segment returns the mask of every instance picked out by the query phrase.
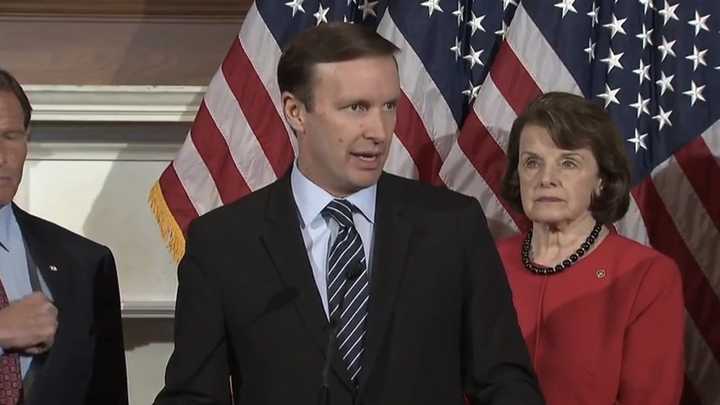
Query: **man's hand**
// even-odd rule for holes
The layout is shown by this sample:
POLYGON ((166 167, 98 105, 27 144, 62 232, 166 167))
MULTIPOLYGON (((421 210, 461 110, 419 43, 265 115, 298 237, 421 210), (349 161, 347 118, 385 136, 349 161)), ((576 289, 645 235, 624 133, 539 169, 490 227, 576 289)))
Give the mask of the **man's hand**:
POLYGON ((37 354, 45 352, 52 346, 58 325, 57 316, 58 312, 55 306, 41 292, 37 292, 12 303, 0 311, 0 346, 5 350, 15 350, 22 351, 32 354, 37 354))

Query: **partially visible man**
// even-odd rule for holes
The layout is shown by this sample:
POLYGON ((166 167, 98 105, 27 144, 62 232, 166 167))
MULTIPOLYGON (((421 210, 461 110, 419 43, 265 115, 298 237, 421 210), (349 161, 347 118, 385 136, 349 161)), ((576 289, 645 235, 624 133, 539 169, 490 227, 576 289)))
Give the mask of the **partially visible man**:
POLYGON ((465 393, 472 404, 499 405, 539 405, 543 403, 517 323, 504 272, 477 199, 382 172, 396 123, 396 108, 402 96, 394 54, 398 49, 375 32, 358 24, 321 24, 296 36, 279 61, 278 78, 285 118, 298 137, 298 159, 286 175, 274 183, 242 199, 200 217, 190 227, 185 258, 181 261, 175 323, 175 349, 167 367, 165 388, 156 399, 155 405, 286 405, 290 404, 373 405, 463 405, 465 393))
POLYGON ((116 267, 109 249, 22 210, 12 202, 20 183, 27 152, 31 106, 22 88, 12 75, 0 68, 0 405, 93 404, 128 404, 127 384, 116 267))

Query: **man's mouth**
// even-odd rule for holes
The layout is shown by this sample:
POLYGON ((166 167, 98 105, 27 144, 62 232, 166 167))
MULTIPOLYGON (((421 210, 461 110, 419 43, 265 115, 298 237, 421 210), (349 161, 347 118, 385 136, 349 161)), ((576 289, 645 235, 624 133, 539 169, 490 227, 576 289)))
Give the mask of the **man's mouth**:
POLYGON ((353 152, 355 153, 351 153, 351 155, 363 161, 369 162, 373 162, 377 160, 378 159, 380 155, 379 153, 369 152, 353 152))

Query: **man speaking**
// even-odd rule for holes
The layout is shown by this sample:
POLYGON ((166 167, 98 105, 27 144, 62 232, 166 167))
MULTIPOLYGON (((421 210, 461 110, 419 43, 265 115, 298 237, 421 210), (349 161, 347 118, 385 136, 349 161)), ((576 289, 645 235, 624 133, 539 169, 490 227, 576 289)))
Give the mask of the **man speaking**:
POLYGON ((180 264, 176 315, 175 350, 167 366, 166 385, 155 401, 156 405, 189 404, 463 404, 465 396, 477 404, 543 404, 517 323, 507 282, 478 201, 447 190, 394 176, 382 171, 396 123, 396 110, 401 94, 394 45, 360 24, 322 24, 297 36, 283 53, 277 70, 285 118, 298 138, 298 157, 289 173, 271 185, 197 219, 190 227, 185 256, 180 264))

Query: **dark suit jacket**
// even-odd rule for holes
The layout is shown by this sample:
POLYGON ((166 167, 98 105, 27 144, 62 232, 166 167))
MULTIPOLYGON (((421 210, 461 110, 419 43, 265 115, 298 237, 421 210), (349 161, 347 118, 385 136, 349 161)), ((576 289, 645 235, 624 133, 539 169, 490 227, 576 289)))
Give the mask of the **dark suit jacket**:
POLYGON ((85 404, 90 405, 109 404, 126 405, 128 401, 125 361, 122 332, 118 283, 114 259, 109 249, 58 226, 28 213, 13 205, 14 211, 31 258, 51 292, 54 304, 58 310, 58 325, 53 346, 46 354, 34 357, 30 367, 32 371, 29 392, 25 392, 25 405, 85 404))
MULTIPOLYGON (((507 282, 479 204, 473 198, 383 173, 378 185, 374 242, 374 252, 364 366, 357 389, 352 387, 341 359, 334 357, 329 377, 330 405, 363 404, 463 404, 465 392, 474 404, 543 404, 516 319, 507 282)), ((155 405, 188 404, 228 404, 232 401, 227 376, 232 375, 232 389, 236 404, 318 404, 329 328, 313 278, 302 237, 288 174, 279 181, 232 204, 213 211, 196 220, 190 227, 186 253, 179 267, 179 286, 176 311, 175 350, 167 366, 165 389, 158 395, 155 405)))

